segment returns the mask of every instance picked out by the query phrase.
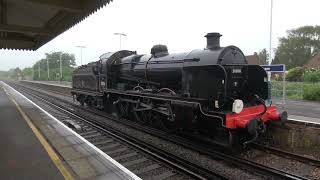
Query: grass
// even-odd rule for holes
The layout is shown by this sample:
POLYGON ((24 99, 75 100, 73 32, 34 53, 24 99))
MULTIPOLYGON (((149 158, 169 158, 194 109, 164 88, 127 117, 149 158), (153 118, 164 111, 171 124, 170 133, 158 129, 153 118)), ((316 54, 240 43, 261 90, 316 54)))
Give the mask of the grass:
MULTIPOLYGON (((289 81, 285 82, 286 86, 285 89, 286 97, 287 99, 298 100, 307 100, 320 101, 320 83, 302 82, 287 82, 289 81)), ((279 98, 283 96, 283 82, 281 81, 272 81, 272 97, 279 97, 279 98)))

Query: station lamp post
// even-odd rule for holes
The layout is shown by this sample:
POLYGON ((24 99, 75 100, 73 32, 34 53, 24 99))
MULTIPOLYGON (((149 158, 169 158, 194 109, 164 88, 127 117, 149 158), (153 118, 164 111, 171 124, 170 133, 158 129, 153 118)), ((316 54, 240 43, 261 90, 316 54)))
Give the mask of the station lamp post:
POLYGON ((50 72, 49 67, 49 58, 47 56, 47 75, 48 77, 47 76, 48 80, 49 81, 50 72))
POLYGON ((121 49, 121 42, 122 36, 128 36, 126 34, 122 33, 114 33, 114 35, 118 35, 119 36, 119 40, 120 44, 119 42, 120 46, 120 51, 121 49))
POLYGON ((35 70, 34 71, 34 66, 32 66, 32 80, 34 80, 35 70))
POLYGON ((40 67, 41 61, 39 61, 38 72, 38 76, 40 81, 41 74, 40 69, 40 67))
POLYGON ((60 81, 62 81, 62 51, 60 54, 60 81))
POLYGON ((273 0, 271 0, 270 9, 270 30, 269 34, 270 32, 269 47, 269 65, 271 64, 272 58, 272 51, 271 53, 272 49, 272 29, 273 21, 272 23, 273 19, 273 0))
POLYGON ((81 45, 77 46, 75 46, 81 49, 81 66, 82 64, 82 52, 83 48, 87 48, 84 46, 79 46, 81 45))

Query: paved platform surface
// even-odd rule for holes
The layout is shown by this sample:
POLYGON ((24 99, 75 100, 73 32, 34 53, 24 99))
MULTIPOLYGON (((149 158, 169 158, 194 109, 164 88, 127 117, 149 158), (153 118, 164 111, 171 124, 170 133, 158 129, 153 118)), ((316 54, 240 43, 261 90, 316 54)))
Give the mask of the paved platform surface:
POLYGON ((0 142, 1 147, 0 154, 0 179, 94 179, 141 179, 135 175, 103 152, 74 132, 69 128, 19 93, 4 83, 0 81, 0 118, 1 122, 0 131, 0 135, 2 139, 0 142), (39 138, 33 130, 29 127, 30 125, 26 119, 29 119, 31 123, 35 126, 48 144, 46 146, 39 138), (47 150, 47 146, 51 146, 53 153, 47 150), (52 153, 56 155, 56 158, 52 157, 52 153))
POLYGON ((46 151, 41 144, 30 128, 17 109, 15 105, 9 98, 4 90, 0 85, 0 119, 1 124, 0 129, 0 135, 1 139, 0 144, 1 149, 0 152, 0 177, 7 180, 14 179, 37 179, 41 180, 46 179, 65 179, 62 175, 49 157, 46 151))
POLYGON ((71 87, 72 85, 72 83, 71 82, 63 81, 59 82, 61 81, 36 81, 22 80, 26 82, 38 83, 42 84, 53 85, 63 87, 71 87))
MULTIPOLYGON (((282 109, 283 109, 287 111, 289 115, 289 118, 295 119, 299 119, 309 121, 316 122, 320 123, 320 102, 316 102, 300 100, 286 100, 286 104, 285 102, 284 108, 279 108, 282 109)), ((274 104, 278 105, 278 107, 282 107, 282 99, 279 99, 275 98, 272 100, 274 104)))

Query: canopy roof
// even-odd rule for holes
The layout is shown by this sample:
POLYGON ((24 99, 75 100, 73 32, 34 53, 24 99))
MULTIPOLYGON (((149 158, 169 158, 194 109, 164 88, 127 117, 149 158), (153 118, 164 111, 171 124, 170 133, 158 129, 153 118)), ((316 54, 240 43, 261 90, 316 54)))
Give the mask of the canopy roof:
POLYGON ((0 49, 12 49, 35 50, 76 24, 108 3, 113 0, 0 0, 0 49))

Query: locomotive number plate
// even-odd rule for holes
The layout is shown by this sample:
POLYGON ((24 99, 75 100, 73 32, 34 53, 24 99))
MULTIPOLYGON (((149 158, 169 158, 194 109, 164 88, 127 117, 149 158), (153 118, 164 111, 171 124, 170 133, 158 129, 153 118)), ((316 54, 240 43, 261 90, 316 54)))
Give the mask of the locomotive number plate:
POLYGON ((232 73, 241 73, 243 71, 240 69, 232 69, 232 73))

